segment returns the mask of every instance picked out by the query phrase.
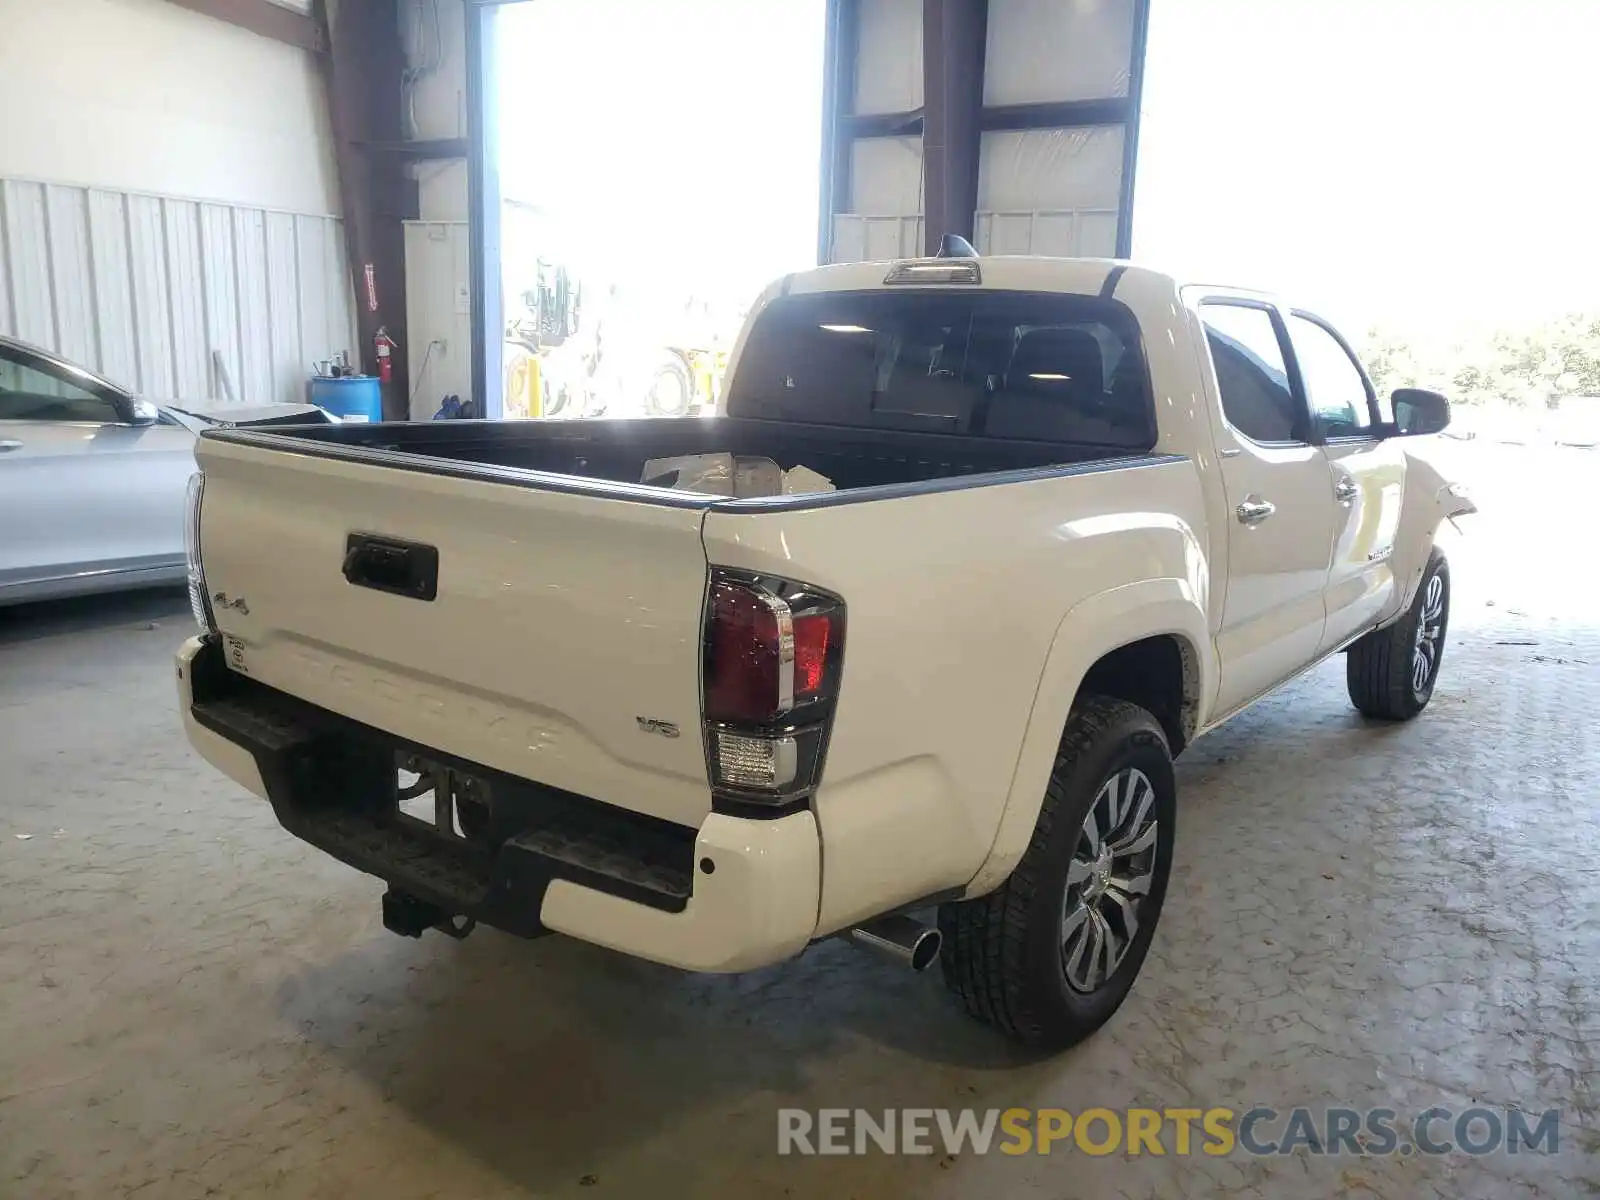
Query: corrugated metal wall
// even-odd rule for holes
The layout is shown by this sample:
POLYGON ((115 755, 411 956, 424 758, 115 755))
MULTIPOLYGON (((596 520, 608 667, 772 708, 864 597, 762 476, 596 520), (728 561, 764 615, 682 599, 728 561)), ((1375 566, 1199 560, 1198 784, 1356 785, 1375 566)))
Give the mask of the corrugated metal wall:
POLYGON ((220 362, 235 395, 243 404, 301 401, 312 361, 354 347, 354 316, 340 222, 335 218, 116 191, 0 179, 0 331, 55 350, 155 400, 215 406, 228 394, 216 364, 220 362))

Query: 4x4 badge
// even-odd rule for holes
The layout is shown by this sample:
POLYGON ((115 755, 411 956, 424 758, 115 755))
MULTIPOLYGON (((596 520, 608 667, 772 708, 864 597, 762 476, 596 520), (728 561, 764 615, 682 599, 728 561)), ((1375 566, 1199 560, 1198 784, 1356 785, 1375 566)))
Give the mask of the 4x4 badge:
POLYGON ((669 721, 637 716, 636 721, 640 731, 674 739, 680 737, 680 729, 678 725, 669 721))

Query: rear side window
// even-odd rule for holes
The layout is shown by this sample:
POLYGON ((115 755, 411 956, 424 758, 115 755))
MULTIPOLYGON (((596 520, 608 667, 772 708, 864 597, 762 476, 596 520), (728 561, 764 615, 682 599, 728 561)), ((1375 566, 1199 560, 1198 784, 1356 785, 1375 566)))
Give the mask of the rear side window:
POLYGON ((730 386, 728 411, 732 416, 788 419, 818 424, 920 430, 1001 439, 1087 443, 1143 452, 1155 443, 1155 429, 1147 372, 1134 317, 1122 305, 1096 297, 1007 292, 895 291, 784 297, 774 301, 753 325, 730 386))
POLYGON ((1291 389, 1284 356, 1271 313, 1266 309, 1235 304, 1205 303, 1201 309, 1225 414, 1230 424, 1251 440, 1263 443, 1305 441, 1303 412, 1291 389))

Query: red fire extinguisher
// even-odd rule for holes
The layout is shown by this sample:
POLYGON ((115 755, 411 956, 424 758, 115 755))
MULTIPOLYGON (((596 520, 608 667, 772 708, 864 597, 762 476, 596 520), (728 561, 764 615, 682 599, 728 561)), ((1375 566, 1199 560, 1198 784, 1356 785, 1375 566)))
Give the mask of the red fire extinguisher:
POLYGON ((375 335, 374 341, 378 367, 378 377, 381 384, 388 384, 392 377, 392 362, 391 351, 399 346, 388 334, 385 327, 380 326, 375 335))

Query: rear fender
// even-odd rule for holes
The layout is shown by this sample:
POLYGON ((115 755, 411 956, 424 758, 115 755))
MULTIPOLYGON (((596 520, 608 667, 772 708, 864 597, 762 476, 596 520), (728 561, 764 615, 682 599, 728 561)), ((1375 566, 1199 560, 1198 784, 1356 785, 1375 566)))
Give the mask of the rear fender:
POLYGON ((1174 634, 1186 645, 1184 725, 1189 734, 1203 727, 1217 684, 1217 671, 1205 609, 1188 582, 1174 577, 1138 581, 1096 594, 1070 609, 1059 624, 1041 677, 1011 785, 988 857, 965 889, 966 896, 982 895, 1003 883, 1021 859, 1032 836, 1069 713, 1084 678, 1095 663, 1110 652, 1149 637, 1174 634))

